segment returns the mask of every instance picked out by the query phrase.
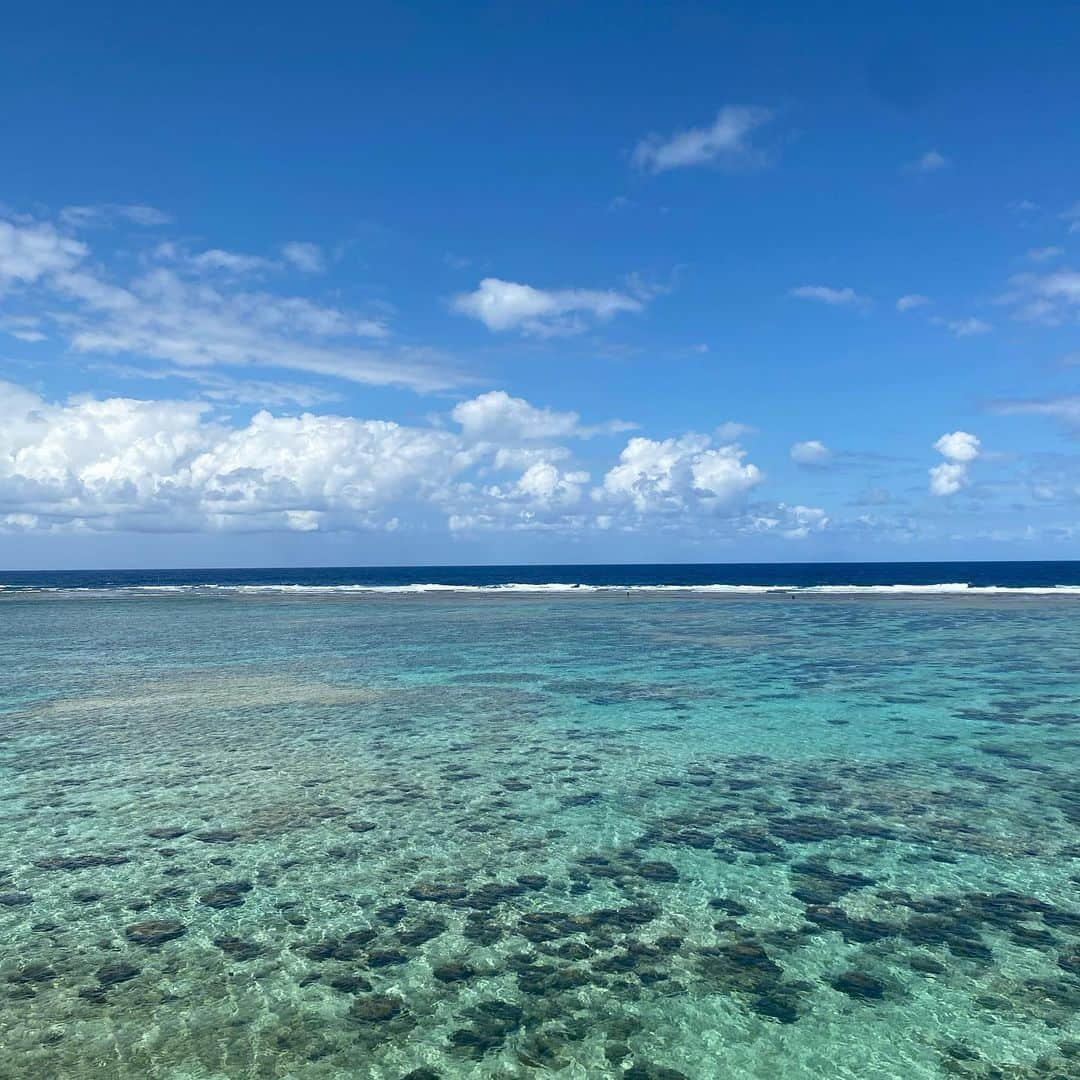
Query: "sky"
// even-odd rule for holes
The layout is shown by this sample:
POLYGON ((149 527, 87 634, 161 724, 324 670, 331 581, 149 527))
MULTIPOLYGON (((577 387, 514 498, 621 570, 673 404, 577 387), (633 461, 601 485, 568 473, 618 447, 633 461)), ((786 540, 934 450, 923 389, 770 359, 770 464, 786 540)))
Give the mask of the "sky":
POLYGON ((1068 4, 835 5, 314 3, 211 5, 28 5, 5 16, 0 57, 0 563, 9 569, 174 566, 1080 558, 1080 11, 1068 4))

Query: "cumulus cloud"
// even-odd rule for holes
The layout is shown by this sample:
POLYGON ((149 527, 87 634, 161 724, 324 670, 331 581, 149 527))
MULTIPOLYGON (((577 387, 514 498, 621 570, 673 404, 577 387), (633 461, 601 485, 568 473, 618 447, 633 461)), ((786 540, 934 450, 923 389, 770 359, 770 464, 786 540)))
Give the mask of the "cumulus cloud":
POLYGON ((955 494, 968 483, 968 466, 980 456, 981 448, 980 440, 973 434, 958 430, 942 435, 934 444, 934 448, 947 460, 929 469, 930 481, 929 487, 931 494, 937 496, 947 496, 955 494))
POLYGON ((600 495, 618 503, 627 503, 639 513, 680 512, 696 504, 715 506, 729 503, 761 482, 764 478, 758 467, 745 461, 745 451, 735 444, 713 447, 708 436, 688 434, 678 438, 656 440, 640 437, 631 438, 620 455, 619 463, 604 475, 600 495))
POLYGON ((821 467, 830 463, 833 456, 832 451, 822 442, 818 440, 808 440, 795 443, 790 450, 790 456, 792 460, 801 465, 821 467))
POLYGON ((468 485, 457 486, 475 460, 457 434, 432 427, 411 427, 387 421, 328 415, 275 416, 264 409, 238 427, 217 420, 206 402, 75 399, 56 404, 6 383, 0 387, 0 514, 20 514, 40 528, 153 531, 348 528, 380 528, 396 516, 398 506, 446 508, 467 497, 468 485))
POLYGON ((902 313, 927 305, 931 302, 929 298, 920 294, 907 294, 898 298, 896 302, 896 309, 902 313))
POLYGON ((453 408, 451 416, 461 426, 465 436, 474 439, 501 440, 529 440, 571 437, 590 437, 594 435, 629 430, 636 426, 629 422, 616 420, 597 425, 582 425, 579 414, 572 411, 561 412, 532 405, 524 399, 513 397, 501 390, 484 393, 453 408))
POLYGON ((581 332, 588 327, 587 317, 605 322, 620 312, 639 311, 644 306, 641 299, 613 290, 564 289, 547 290, 494 278, 484 278, 473 292, 460 294, 451 301, 455 311, 480 321, 492 332, 517 330, 536 336, 553 336, 581 332))
POLYGON ((581 503, 585 486, 589 480, 589 472, 582 470, 564 470, 553 461, 541 460, 530 464, 516 480, 506 485, 493 485, 484 489, 485 496, 490 500, 487 510, 488 521, 505 520, 507 510, 516 515, 519 522, 536 521, 538 513, 557 508, 572 508, 581 503))
POLYGON ((787 539, 798 540, 804 539, 812 533, 824 531, 829 525, 829 519, 824 509, 800 505, 790 506, 780 502, 773 513, 750 516, 749 525, 751 531, 777 534, 787 539))
POLYGON ((824 303, 830 306, 864 306, 870 302, 850 287, 838 288, 819 285, 803 285, 790 289, 790 295, 797 298, 811 300, 824 303))
POLYGON ((930 493, 936 496, 948 496, 957 493, 967 481, 967 467, 961 463, 945 462, 930 468, 930 493))
POLYGON ((968 464, 979 456, 980 448, 980 440, 972 434, 960 430, 942 435, 933 445, 936 450, 949 460, 968 464))
POLYGON ((721 108, 711 126, 680 131, 668 137, 654 133, 639 142, 633 151, 632 162, 636 167, 653 173, 714 162, 742 165, 760 163, 764 157, 750 146, 749 136, 773 117, 772 111, 763 107, 730 105, 721 108))
POLYGON ((822 525, 806 508, 748 511, 741 498, 764 479, 737 445, 713 445, 708 437, 690 434, 666 440, 631 438, 599 484, 590 488, 590 472, 574 462, 569 450, 543 440, 585 431, 578 419, 512 398, 499 427, 490 426, 492 399, 461 403, 452 414, 456 430, 435 423, 413 426, 382 420, 310 413, 285 417, 263 408, 239 424, 220 417, 209 402, 78 397, 55 403, 13 384, 0 384, 0 527, 29 531, 313 531, 421 528, 440 521, 451 531, 543 529, 578 532, 591 529, 648 529, 658 520, 686 531, 704 528, 748 529, 756 518, 776 519, 775 534, 792 538, 822 525))

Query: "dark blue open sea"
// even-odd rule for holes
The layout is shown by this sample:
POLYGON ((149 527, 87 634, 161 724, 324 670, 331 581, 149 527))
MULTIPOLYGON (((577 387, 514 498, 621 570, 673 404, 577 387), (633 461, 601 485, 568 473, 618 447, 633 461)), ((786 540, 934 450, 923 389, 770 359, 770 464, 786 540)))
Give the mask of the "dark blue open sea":
POLYGON ((770 564, 657 564, 482 566, 176 569, 89 571, 0 571, 0 589, 103 589, 165 587, 258 587, 394 589, 442 586, 460 589, 510 588, 517 586, 609 589, 623 587, 650 589, 680 587, 698 590, 730 591, 735 586, 750 592, 772 589, 848 590, 857 587, 918 592, 999 589, 1043 590, 1070 586, 1080 591, 1080 561, 1018 562, 814 563, 770 564))
POLYGON ((1080 563, 617 566, 0 573, 0 1077, 117 1080, 573 1078, 815 1080, 1059 1080, 1080 1077, 1080 563))

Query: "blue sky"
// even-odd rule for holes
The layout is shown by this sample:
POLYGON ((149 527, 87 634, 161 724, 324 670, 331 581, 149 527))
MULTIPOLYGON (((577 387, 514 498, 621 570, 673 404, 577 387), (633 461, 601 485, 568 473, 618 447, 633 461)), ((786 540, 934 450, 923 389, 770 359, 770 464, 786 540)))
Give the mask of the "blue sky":
POLYGON ((314 5, 111 7, 110 13, 45 4, 8 16, 0 43, 0 566, 557 561, 1071 558, 1080 550, 1080 123, 1080 17, 1070 5, 907 5, 894 11, 776 5, 314 5))

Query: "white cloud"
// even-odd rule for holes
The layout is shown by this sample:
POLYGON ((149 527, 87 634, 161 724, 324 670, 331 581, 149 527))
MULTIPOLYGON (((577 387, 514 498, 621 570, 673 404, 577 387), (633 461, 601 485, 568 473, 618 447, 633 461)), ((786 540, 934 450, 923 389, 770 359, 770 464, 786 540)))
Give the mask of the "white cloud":
POLYGON ((981 450, 980 440, 973 434, 958 430, 942 435, 934 444, 934 448, 947 460, 929 469, 930 480, 929 489, 934 496, 951 496, 968 483, 968 466, 979 457, 981 450))
POLYGON ((934 444, 934 448, 949 460, 964 463, 972 462, 980 455, 980 440, 973 434, 958 430, 954 432, 942 435, 934 444))
POLYGON ((929 470, 930 478, 930 493, 936 496, 947 496, 957 493, 966 482, 967 478, 967 467, 961 463, 945 462, 933 467, 929 470))
POLYGON ((829 519, 824 509, 800 505, 790 506, 780 502, 772 514, 752 515, 749 520, 749 530, 756 532, 775 533, 787 539, 798 540, 804 539, 812 533, 825 531, 829 524, 829 519))
MULTIPOLYGON (((499 503, 526 503, 530 513, 556 507, 573 507, 581 502, 590 474, 581 470, 565 471, 551 461, 538 461, 529 465, 518 479, 509 485, 494 485, 485 489, 485 495, 499 503)), ((499 508, 500 513, 505 514, 505 508, 499 508)))
POLYGON ((46 275, 73 269, 88 253, 88 249, 83 243, 60 233, 48 223, 20 225, 0 220, 0 293, 8 286, 33 284, 46 275))
POLYGON ((603 477, 602 496, 617 502, 626 502, 639 513, 683 511, 695 504, 720 505, 730 502, 762 481, 764 476, 755 465, 744 462, 745 452, 736 445, 713 447, 708 436, 688 434, 681 437, 658 441, 640 437, 630 439, 620 456, 619 463, 603 477))
POLYGON ((74 399, 55 405, 13 385, 0 387, 0 514, 32 515, 40 527, 148 531, 368 528, 385 526, 400 503, 437 508, 454 500, 454 482, 472 462, 456 434, 431 428, 415 428, 384 421, 307 414, 285 418, 262 411, 237 428, 215 421, 208 405, 200 402, 74 399))
POLYGON ((41 319, 31 316, 12 315, 0 318, 0 329, 16 339, 29 343, 34 343, 46 340, 47 336, 40 328, 42 324, 41 319))
POLYGON ((242 274, 266 271, 274 268, 274 263, 262 257, 226 251, 221 249, 209 249, 189 258, 188 262, 195 270, 208 272, 221 271, 234 274, 242 274))
POLYGON ((929 150, 924 153, 916 160, 908 165, 911 170, 922 173, 930 173, 940 171, 946 168, 951 164, 949 160, 937 150, 929 150))
POLYGON ((50 224, 0 221, 0 293, 17 290, 21 308, 7 316, 5 325, 12 330, 11 316, 34 319, 38 325, 13 329, 34 339, 52 329, 76 352, 110 356, 129 361, 157 360, 185 367, 258 366, 287 369, 377 385, 397 385, 420 391, 446 389, 463 381, 457 373, 445 369, 435 350, 370 345, 389 336, 381 320, 353 313, 304 297, 242 287, 234 278, 246 272, 277 267, 272 261, 213 248, 192 256, 168 241, 155 248, 156 261, 147 269, 144 261, 127 280, 114 281, 92 256, 87 245, 50 224))
POLYGON ((831 450, 822 442, 818 440, 810 440, 795 443, 790 450, 790 456, 792 460, 801 465, 814 466, 823 466, 831 462, 833 455, 831 450))
POLYGON ((80 228, 109 224, 117 220, 123 220, 142 227, 164 226, 172 222, 171 216, 154 207, 138 204, 98 204, 94 205, 64 207, 60 212, 59 218, 65 225, 80 228))
POLYGON ((1058 325, 1080 314, 1080 272, 1064 268, 1044 275, 1023 274, 1013 277, 1010 282, 1010 289, 1001 299, 1003 303, 1014 306, 1016 317, 1047 325, 1058 325))
POLYGON ((510 441, 592 436, 596 434, 624 431, 636 426, 623 421, 614 421, 594 426, 583 426, 576 411, 560 412, 545 408, 539 408, 520 398, 513 397, 501 390, 485 393, 455 406, 451 413, 452 418, 461 426, 466 437, 475 440, 510 441))
POLYGON ((938 319, 934 320, 936 324, 945 326, 954 337, 961 338, 989 333, 993 328, 989 323, 974 317, 968 317, 959 319, 938 319))
POLYGON ((727 443, 735 442, 742 438, 756 434, 757 430, 753 425, 728 420, 718 425, 715 430, 716 437, 722 442, 727 443))
MULTIPOLYGON (((337 415, 280 416, 264 409, 238 424, 223 418, 205 401, 74 398, 54 403, 12 384, 0 384, 0 529, 59 531, 309 531, 425 528, 441 520, 450 531, 536 529, 575 532, 592 529, 646 530, 658 522, 686 533, 747 528, 741 496, 761 482, 761 473, 736 445, 713 446, 707 437, 692 434, 669 440, 631 439, 600 485, 589 491, 590 473, 573 462, 567 448, 546 444, 539 437, 580 433, 585 429, 574 419, 517 400, 519 425, 508 443, 473 439, 475 413, 465 410, 460 432, 433 423, 417 426, 337 415), (525 447, 515 441, 524 430, 538 437, 525 447)), ((814 514, 797 509, 773 515, 786 524, 776 535, 795 538, 802 529, 816 528, 814 514)))
POLYGON ((617 291, 576 289, 545 290, 496 278, 484 278, 474 292, 460 294, 453 299, 451 307, 458 312, 480 321, 492 332, 515 330, 538 336, 548 336, 576 333, 586 329, 585 315, 603 321, 621 312, 642 310, 642 300, 617 291))
POLYGON ((282 255, 285 260, 301 271, 308 273, 319 273, 325 269, 325 258, 321 248, 315 244, 307 242, 292 241, 282 246, 282 255))
POLYGON ((1037 415, 1046 416, 1059 421, 1071 428, 1080 428, 1080 396, 1065 396, 1056 398, 1036 400, 998 402, 993 407, 994 412, 1004 415, 1037 415))
POLYGON ((900 297, 896 302, 896 309, 901 313, 916 309, 927 305, 931 303, 929 298, 920 294, 907 294, 900 297))
POLYGON ((691 128, 666 137, 654 133, 639 142, 633 153, 632 160, 636 167, 654 173, 716 161, 732 164, 751 164, 762 161, 762 155, 754 152, 749 143, 751 133, 771 119, 773 114, 770 110, 755 106, 725 106, 719 111, 713 124, 706 128, 691 128))
POLYGON ((341 394, 315 386, 271 380, 248 379, 238 380, 216 371, 196 368, 147 368, 105 362, 94 367, 122 378, 139 379, 157 382, 179 380, 194 385, 197 398, 214 403, 265 407, 290 406, 308 408, 340 401, 341 394))
POLYGON ((869 302, 866 298, 862 297, 853 289, 849 287, 839 288, 817 285, 804 285, 790 289, 790 295, 797 298, 821 302, 831 306, 863 306, 869 302))
POLYGON ((1027 253, 1027 258, 1034 262, 1042 262, 1050 260, 1064 254, 1064 250, 1056 246, 1047 246, 1042 248, 1030 249, 1027 253))
POLYGON ((1080 202, 1076 202, 1061 214, 1061 218, 1069 223, 1068 230, 1070 234, 1080 232, 1080 202))

